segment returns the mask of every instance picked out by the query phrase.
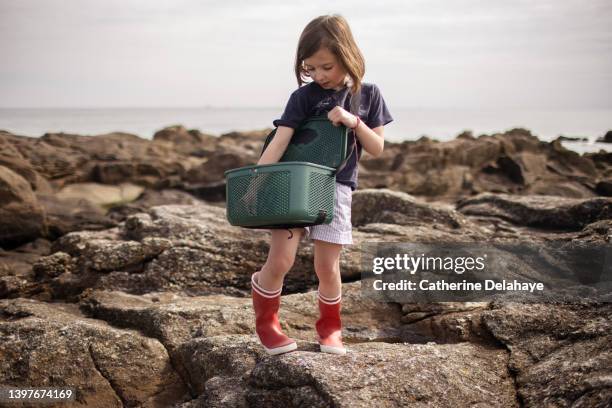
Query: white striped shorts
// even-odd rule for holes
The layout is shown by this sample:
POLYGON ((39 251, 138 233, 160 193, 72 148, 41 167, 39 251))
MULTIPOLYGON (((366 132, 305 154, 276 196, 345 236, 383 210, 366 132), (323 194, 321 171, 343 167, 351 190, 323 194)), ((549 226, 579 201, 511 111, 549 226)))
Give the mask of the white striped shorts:
POLYGON ((352 197, 352 191, 350 186, 342 184, 336 182, 334 212, 333 221, 329 224, 324 224, 303 228, 306 230, 305 237, 314 240, 319 240, 332 243, 344 245, 353 245, 352 236, 351 211, 352 197))

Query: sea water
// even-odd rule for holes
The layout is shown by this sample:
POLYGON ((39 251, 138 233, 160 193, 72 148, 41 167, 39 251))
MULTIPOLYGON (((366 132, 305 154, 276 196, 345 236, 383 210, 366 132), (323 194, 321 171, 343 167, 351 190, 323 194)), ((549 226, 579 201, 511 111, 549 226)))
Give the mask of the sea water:
MULTIPOLYGON (((271 122, 282 114, 282 108, 228 108, 203 107, 195 108, 0 108, 0 129, 24 136, 38 137, 48 132, 61 132, 88 135, 97 135, 117 131, 135 134, 146 139, 152 138, 155 132, 165 127, 180 124, 190 129, 197 129, 204 133, 218 135, 233 131, 246 131, 273 127, 271 122)), ((596 139, 603 136, 608 130, 612 130, 612 110, 600 109, 566 110, 489 109, 393 108, 391 112, 395 120, 385 128, 385 139, 394 142, 419 139, 423 135, 441 141, 451 140, 463 131, 470 130, 475 136, 500 132, 519 127, 528 129, 542 140, 549 141, 561 135, 588 139, 580 142, 563 142, 564 146, 580 153, 603 150, 612 150, 612 144, 596 143, 596 139)))

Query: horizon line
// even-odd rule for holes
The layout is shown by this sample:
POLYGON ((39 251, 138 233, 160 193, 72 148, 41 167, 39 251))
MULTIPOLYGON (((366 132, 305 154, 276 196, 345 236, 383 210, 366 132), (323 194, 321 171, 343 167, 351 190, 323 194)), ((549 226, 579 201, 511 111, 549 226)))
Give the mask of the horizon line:
MULTIPOLYGON (((77 110, 101 110, 105 109, 109 110, 114 109, 139 109, 143 110, 148 109, 152 110, 171 109, 208 109, 213 110, 217 109, 248 110, 284 110, 283 106, 224 106, 202 105, 200 106, 79 106, 81 107, 68 106, 0 106, 0 110, 77 110)), ((504 106, 464 106, 460 107, 454 106, 394 106, 393 110, 406 110, 410 109, 417 110, 421 109, 436 110, 445 110, 449 109, 458 110, 497 110, 501 109, 518 110, 557 110, 561 111, 568 110, 612 110, 612 106, 607 107, 601 106, 579 107, 570 107, 568 106, 562 107, 504 106)))

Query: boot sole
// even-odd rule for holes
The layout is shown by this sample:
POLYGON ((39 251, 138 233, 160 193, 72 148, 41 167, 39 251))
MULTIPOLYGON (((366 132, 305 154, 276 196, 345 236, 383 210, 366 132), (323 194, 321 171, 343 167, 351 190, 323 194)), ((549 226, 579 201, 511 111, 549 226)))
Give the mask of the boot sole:
POLYGON ((325 353, 341 355, 345 355, 347 351, 346 352, 346 348, 342 347, 327 346, 327 345, 320 344, 320 348, 321 352, 325 353))
POLYGON ((262 345, 266 352, 271 355, 276 355, 285 353, 296 350, 298 345, 294 342, 283 346, 270 349, 262 345))

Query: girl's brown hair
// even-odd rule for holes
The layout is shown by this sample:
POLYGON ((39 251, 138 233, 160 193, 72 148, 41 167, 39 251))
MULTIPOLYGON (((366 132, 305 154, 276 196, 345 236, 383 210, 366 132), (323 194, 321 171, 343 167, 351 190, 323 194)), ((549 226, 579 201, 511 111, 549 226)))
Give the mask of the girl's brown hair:
POLYGON ((300 37, 298 44, 295 62, 295 72, 297 80, 299 86, 306 83, 307 73, 303 65, 303 61, 313 55, 322 47, 328 48, 338 59, 345 69, 352 80, 351 93, 354 95, 360 91, 362 79, 365 73, 365 61, 354 39, 347 21, 341 15, 324 15, 316 18, 309 23, 304 29, 300 37))

